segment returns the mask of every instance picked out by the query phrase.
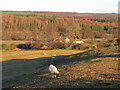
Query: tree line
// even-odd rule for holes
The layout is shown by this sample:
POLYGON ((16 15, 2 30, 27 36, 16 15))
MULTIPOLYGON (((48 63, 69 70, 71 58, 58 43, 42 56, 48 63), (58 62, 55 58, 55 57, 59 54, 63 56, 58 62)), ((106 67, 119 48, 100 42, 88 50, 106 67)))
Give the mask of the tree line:
POLYGON ((67 37, 70 39, 78 39, 97 38, 106 38, 110 37, 117 38, 118 36, 118 29, 117 20, 106 17, 102 17, 102 19, 97 17, 97 20, 96 17, 90 19, 88 16, 83 18, 82 17, 74 16, 66 16, 56 15, 40 14, 28 14, 22 15, 21 13, 19 14, 6 13, 2 13, 2 39, 5 40, 24 40, 43 41, 52 41, 57 38, 61 38, 63 39, 67 37))

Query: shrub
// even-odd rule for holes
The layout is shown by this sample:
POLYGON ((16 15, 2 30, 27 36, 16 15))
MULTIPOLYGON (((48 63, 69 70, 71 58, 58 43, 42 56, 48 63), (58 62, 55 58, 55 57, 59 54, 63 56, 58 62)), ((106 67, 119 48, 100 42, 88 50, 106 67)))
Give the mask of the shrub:
POLYGON ((27 42, 26 44, 25 42, 25 49, 31 49, 32 42, 31 44, 31 42, 27 42))
POLYGON ((40 49, 43 45, 43 43, 38 41, 36 41, 32 43, 31 48, 34 49, 40 49))
POLYGON ((109 47, 114 46, 114 43, 104 43, 104 47, 109 47))
POLYGON ((32 42, 27 42, 25 45, 25 49, 40 49, 43 45, 43 43, 38 41, 33 41, 35 42, 30 43, 32 42))
POLYGON ((83 50, 83 44, 74 44, 73 46, 72 44, 72 49, 83 50))
POLYGON ((17 48, 25 49, 25 44, 19 44, 18 43, 17 48))
POLYGON ((113 43, 115 41, 113 40, 108 40, 107 43, 113 43))
POLYGON ((94 45, 90 48, 94 49, 97 49, 97 45, 94 45))
POLYGON ((7 50, 14 50, 16 48, 16 44, 12 43, 7 45, 6 44, 2 44, 2 49, 7 50))
POLYGON ((114 43, 101 43, 97 45, 98 49, 109 47, 114 46, 114 43))
POLYGON ((98 40, 97 40, 98 43, 102 41, 98 40))
POLYGON ((83 50, 89 49, 91 47, 87 46, 85 46, 84 45, 83 50))
POLYGON ((101 44, 97 44, 97 48, 100 49, 104 47, 103 43, 99 43, 101 44))
POLYGON ((65 43, 56 41, 53 41, 55 42, 51 42, 48 46, 48 49, 65 49, 65 43))
POLYGON ((118 46, 119 45, 116 41, 114 44, 114 46, 118 46))
POLYGON ((83 50, 91 48, 88 46, 90 45, 84 44, 70 44, 72 45, 68 45, 70 46, 65 49, 71 50, 74 49, 79 50, 83 50))
POLYGON ((64 43, 65 45, 65 49, 69 48, 71 44, 72 43, 64 43))
POLYGON ((2 49, 6 49, 7 47, 7 45, 6 44, 2 44, 2 49))
POLYGON ((120 44, 120 39, 118 39, 120 38, 116 39, 117 43, 120 44))

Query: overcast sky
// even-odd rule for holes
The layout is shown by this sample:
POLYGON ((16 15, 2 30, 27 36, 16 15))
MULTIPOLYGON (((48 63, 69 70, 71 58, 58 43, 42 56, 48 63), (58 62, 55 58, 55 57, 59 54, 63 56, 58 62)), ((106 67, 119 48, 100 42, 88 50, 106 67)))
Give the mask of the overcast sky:
POLYGON ((50 11, 65 12, 72 12, 87 13, 115 13, 113 12, 117 13, 118 11, 118 1, 120 0, 1 0, 0 3, 0 10, 6 10, 21 11, 29 11, 27 10, 32 11, 50 11))

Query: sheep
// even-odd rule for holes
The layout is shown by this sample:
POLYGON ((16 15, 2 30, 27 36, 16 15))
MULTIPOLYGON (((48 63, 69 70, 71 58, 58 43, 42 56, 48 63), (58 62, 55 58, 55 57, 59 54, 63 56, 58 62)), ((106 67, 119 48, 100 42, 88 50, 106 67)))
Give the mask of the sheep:
POLYGON ((75 41, 75 43, 84 43, 84 41, 75 41))
POLYGON ((56 54, 53 55, 56 56, 56 54))
POLYGON ((74 51, 73 54, 76 54, 74 51))
POLYGON ((43 54, 46 55, 46 53, 43 54))
POLYGON ((55 77, 59 78, 59 72, 55 66, 51 64, 50 66, 49 64, 49 73, 53 74, 52 75, 52 78, 57 78, 55 77))

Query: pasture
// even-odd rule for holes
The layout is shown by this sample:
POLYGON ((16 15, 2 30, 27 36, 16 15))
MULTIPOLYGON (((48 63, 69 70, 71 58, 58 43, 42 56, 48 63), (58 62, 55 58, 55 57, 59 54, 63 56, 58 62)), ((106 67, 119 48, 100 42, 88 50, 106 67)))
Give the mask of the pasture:
POLYGON ((118 71, 120 69, 118 66, 118 60, 120 56, 118 49, 120 40, 118 37, 118 25, 117 14, 111 13, 100 13, 88 13, 64 12, 55 12, 23 11, 2 11, 2 26, 2 39, 0 43, 1 57, 2 58, 0 61, 2 64, 2 88, 22 89, 45 88, 120 88, 120 75, 118 71), (55 65, 60 73, 60 78, 51 78, 48 72, 48 68, 50 64, 55 65))
POLYGON ((57 55, 55 56, 62 55, 69 55, 74 53, 72 52, 79 53, 83 51, 77 50, 63 50, 57 49, 55 50, 30 50, 16 51, 10 51, 4 50, 2 53, 2 61, 10 60, 15 59, 28 59, 39 58, 46 57, 50 57, 54 56, 55 53, 57 55), (46 54, 46 55, 43 54, 47 53, 46 54))
POLYGON ((15 51, 11 51, 3 50, 2 53, 2 69, 3 71, 2 76, 3 74, 2 80, 3 88, 29 88, 27 89, 34 88, 120 88, 120 80, 118 70, 118 61, 119 55, 118 48, 119 47, 115 46, 114 47, 110 47, 99 49, 82 51, 80 50, 63 50, 59 49, 53 50, 27 50, 15 51), (48 66, 52 63, 57 67, 60 72, 60 78, 57 78, 53 79, 49 76, 48 71, 48 66), (54 53, 56 58, 54 59, 50 58, 54 56, 54 53))

